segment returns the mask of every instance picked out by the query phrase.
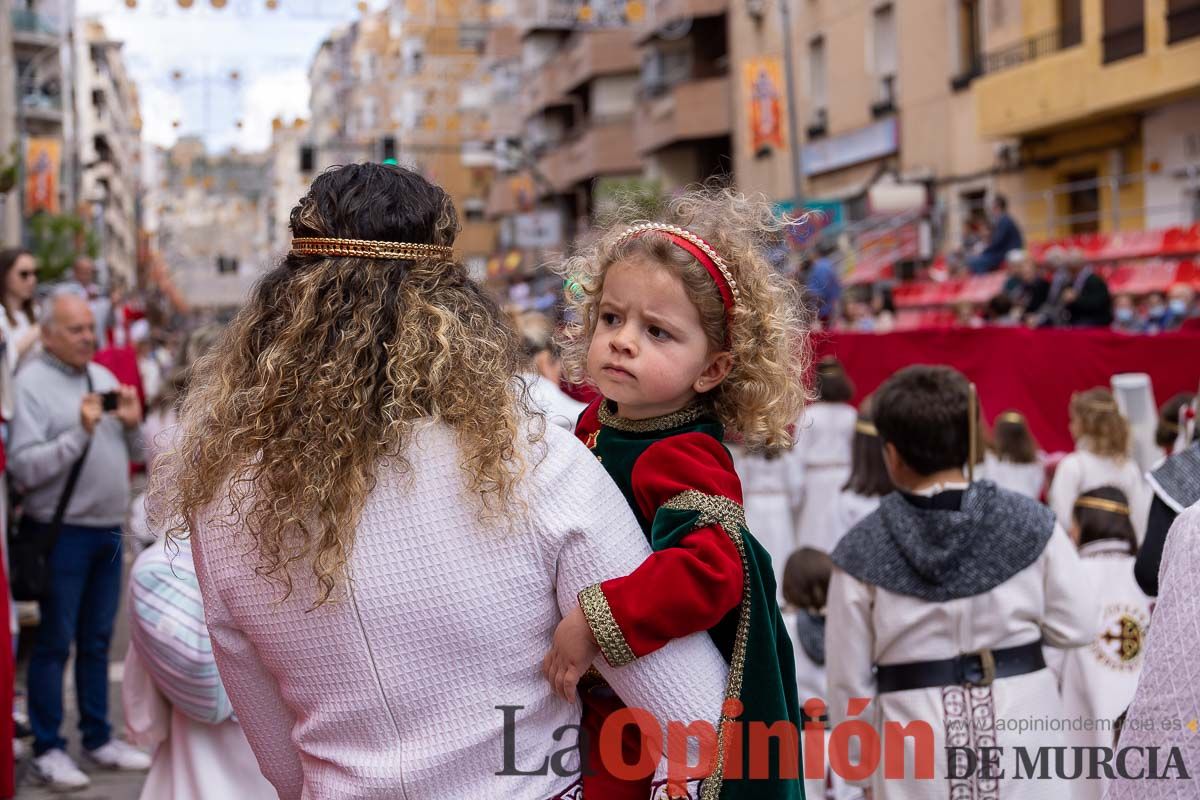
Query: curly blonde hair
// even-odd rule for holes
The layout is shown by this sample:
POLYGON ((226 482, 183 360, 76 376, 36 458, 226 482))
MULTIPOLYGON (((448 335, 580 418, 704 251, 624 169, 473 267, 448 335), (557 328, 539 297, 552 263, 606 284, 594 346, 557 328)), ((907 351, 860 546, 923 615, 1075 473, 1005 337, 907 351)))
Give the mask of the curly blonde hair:
POLYGON ((707 241, 727 264, 740 294, 727 330, 726 312, 714 280, 700 263, 664 235, 651 233, 620 240, 627 227, 648 220, 638 219, 640 209, 633 206, 614 212, 611 229, 580 254, 566 261, 561 270, 568 282, 567 302, 578 321, 564 330, 562 337, 564 367, 571 381, 586 380, 587 353, 596 326, 606 273, 614 263, 636 257, 666 267, 681 279, 689 298, 697 308, 711 351, 729 351, 734 365, 724 381, 703 396, 729 431, 751 448, 774 449, 792 446, 791 425, 797 420, 808 397, 805 379, 811 357, 806 324, 797 288, 770 265, 765 254, 782 243, 789 221, 780 219, 769 202, 761 196, 747 196, 725 188, 695 187, 669 201, 651 222, 680 226, 707 241))
POLYGON ((1129 424, 1120 411, 1117 402, 1109 390, 1098 387, 1073 394, 1069 406, 1071 430, 1076 439, 1084 442, 1087 449, 1097 455, 1122 459, 1129 455, 1130 435, 1129 424))
MULTIPOLYGON (((515 377, 520 367, 519 343, 497 306, 453 260, 368 260, 351 257, 290 255, 262 279, 217 346, 197 362, 181 411, 182 441, 152 480, 152 512, 174 536, 185 537, 191 525, 208 514, 222 514, 254 540, 258 573, 278 582, 290 595, 297 564, 307 568, 316 584, 316 606, 329 602, 344 575, 354 545, 356 525, 381 465, 407 473, 406 448, 418 420, 435 419, 455 430, 468 486, 480 500, 480 514, 500 513, 521 502, 515 492, 526 466, 517 438, 539 439, 542 428, 523 424, 529 401, 515 377)), ((333 237, 451 245, 460 227, 449 196, 413 172, 394 166, 356 163, 321 174, 290 216, 294 236, 333 237)))

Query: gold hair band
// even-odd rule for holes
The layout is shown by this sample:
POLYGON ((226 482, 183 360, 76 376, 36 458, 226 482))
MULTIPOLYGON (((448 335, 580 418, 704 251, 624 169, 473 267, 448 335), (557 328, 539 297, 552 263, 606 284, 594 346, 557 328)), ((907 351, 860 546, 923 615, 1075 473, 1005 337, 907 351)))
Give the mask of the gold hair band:
POLYGON ((333 238, 297 238, 292 240, 291 253, 295 255, 312 256, 352 257, 383 260, 393 260, 397 259, 414 260, 434 258, 450 258, 453 253, 453 248, 448 246, 419 243, 409 243, 333 238))
POLYGON ((1025 423, 1025 418, 1021 413, 1013 411, 1009 411, 998 415, 997 422, 1021 424, 1025 423))
POLYGON ((1089 508, 1127 516, 1131 513, 1128 505, 1118 502, 1095 497, 1080 497, 1075 503, 1076 508, 1089 508))
POLYGON ((869 436, 877 437, 879 434, 875 425, 871 421, 860 419, 856 421, 855 428, 856 432, 869 436))

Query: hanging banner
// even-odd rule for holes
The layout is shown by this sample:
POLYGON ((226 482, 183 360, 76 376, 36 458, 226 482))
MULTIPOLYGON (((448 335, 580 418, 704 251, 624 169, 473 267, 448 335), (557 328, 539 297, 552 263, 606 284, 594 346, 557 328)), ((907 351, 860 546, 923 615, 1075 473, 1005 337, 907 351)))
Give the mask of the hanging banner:
POLYGON ((55 214, 59 212, 59 176, 61 157, 61 142, 53 138, 35 138, 27 139, 25 154, 26 175, 25 184, 24 213, 28 217, 39 211, 55 214))
POLYGON ((756 153, 764 149, 785 149, 785 125, 784 116, 786 107, 785 88, 781 59, 777 57, 761 57, 746 60, 743 64, 743 80, 749 104, 749 113, 751 150, 756 153))

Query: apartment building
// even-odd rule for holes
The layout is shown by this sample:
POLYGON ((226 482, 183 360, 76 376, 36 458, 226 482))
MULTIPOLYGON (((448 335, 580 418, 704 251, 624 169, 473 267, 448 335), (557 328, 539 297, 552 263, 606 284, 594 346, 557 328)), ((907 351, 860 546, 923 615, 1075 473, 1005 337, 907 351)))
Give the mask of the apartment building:
POLYGON ((101 257, 111 276, 120 275, 130 284, 135 280, 138 256, 141 141, 141 119, 137 89, 127 73, 121 51, 122 43, 111 39, 98 21, 87 21, 75 32, 75 113, 80 185, 81 210, 90 221, 99 243, 101 257))

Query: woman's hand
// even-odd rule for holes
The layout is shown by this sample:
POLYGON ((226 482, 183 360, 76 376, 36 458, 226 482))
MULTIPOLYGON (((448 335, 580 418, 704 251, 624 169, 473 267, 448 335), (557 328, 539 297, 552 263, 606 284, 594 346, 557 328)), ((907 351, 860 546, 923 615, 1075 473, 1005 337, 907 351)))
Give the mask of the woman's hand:
POLYGON ((582 610, 577 607, 558 624, 554 634, 552 647, 543 660, 543 672, 557 694, 569 702, 574 701, 578 682, 601 652, 582 610))

